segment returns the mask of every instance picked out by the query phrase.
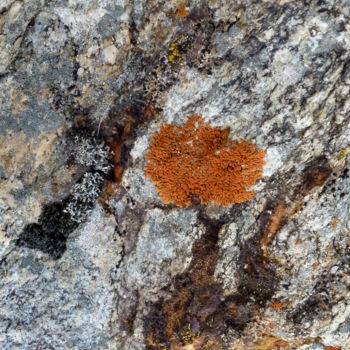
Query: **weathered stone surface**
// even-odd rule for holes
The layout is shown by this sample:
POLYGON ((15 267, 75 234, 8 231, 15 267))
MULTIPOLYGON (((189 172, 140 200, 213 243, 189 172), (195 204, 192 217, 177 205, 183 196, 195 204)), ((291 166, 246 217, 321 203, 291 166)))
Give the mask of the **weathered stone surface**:
POLYGON ((350 349, 350 219, 350 158, 348 152, 350 145, 350 2, 345 0, 266 1, 244 0, 181 1, 71 0, 3 0, 0 7, 0 349, 325 349, 350 349), (212 204, 205 206, 194 200, 190 207, 182 209, 163 204, 154 186, 144 174, 145 156, 153 135, 163 122, 182 123, 192 114, 199 114, 213 125, 231 129, 231 139, 248 139, 266 152, 263 176, 256 184, 254 200, 222 208, 212 204))

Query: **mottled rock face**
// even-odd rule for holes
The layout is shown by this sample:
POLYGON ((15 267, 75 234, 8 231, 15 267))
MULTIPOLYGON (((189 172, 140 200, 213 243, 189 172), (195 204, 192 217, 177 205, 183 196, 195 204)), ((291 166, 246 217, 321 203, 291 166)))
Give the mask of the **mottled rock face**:
POLYGON ((2 0, 0 7, 0 349, 42 349, 229 349, 350 349, 350 220, 350 159, 348 152, 350 145, 350 2, 345 0, 268 1, 236 0, 189 1, 63 0, 2 0), (154 135, 164 123, 185 124, 191 115, 200 115, 215 128, 230 129, 230 140, 247 139, 266 153, 262 177, 251 189, 256 195, 244 203, 222 207, 214 203, 202 204, 194 198, 187 208, 177 208, 175 203, 165 204, 144 171, 146 154, 154 135))

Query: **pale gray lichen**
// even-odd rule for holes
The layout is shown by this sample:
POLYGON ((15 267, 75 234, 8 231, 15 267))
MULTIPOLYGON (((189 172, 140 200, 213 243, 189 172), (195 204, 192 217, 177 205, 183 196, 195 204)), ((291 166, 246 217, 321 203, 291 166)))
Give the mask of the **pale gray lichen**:
POLYGON ((110 154, 110 148, 103 143, 91 138, 85 138, 81 136, 75 136, 74 141, 75 146, 72 153, 77 163, 89 168, 102 172, 106 174, 110 169, 110 165, 108 161, 108 158, 110 154))
POLYGON ((87 171, 83 176, 79 182, 72 187, 64 212, 69 214, 72 220, 78 223, 82 223, 90 213, 101 191, 101 186, 103 182, 103 176, 108 173, 110 169, 109 156, 111 153, 109 147, 102 142, 90 137, 90 138, 79 135, 74 137, 71 155, 72 155, 76 164, 86 169, 87 171))
POLYGON ((87 217, 90 214, 95 202, 99 195, 101 191, 101 186, 103 181, 103 177, 97 172, 93 173, 86 173, 80 182, 74 185, 72 190, 72 194, 68 202, 64 212, 69 214, 72 220, 78 223, 82 223, 87 217))

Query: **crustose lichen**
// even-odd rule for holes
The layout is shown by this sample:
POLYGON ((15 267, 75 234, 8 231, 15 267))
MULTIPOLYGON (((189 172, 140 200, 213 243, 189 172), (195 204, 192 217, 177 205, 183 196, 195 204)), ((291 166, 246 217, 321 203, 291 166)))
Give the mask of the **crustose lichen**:
POLYGON ((194 197, 198 197, 202 203, 207 204, 211 201, 226 206, 230 204, 239 203, 252 199, 255 192, 249 189, 262 175, 265 153, 263 149, 257 149, 255 145, 246 140, 234 141, 229 138, 230 128, 222 130, 205 122, 201 116, 195 115, 188 118, 187 122, 182 126, 171 124, 163 124, 158 132, 154 135, 149 149, 146 155, 145 175, 149 177, 156 187, 162 200, 167 204, 173 201, 180 207, 188 206, 194 197))

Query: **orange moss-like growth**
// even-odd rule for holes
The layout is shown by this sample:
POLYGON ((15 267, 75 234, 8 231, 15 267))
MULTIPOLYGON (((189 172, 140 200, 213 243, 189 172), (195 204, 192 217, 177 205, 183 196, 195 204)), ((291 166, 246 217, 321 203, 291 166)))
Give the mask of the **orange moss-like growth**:
POLYGON ((180 207, 188 206, 194 197, 198 197, 202 203, 207 204, 212 201, 225 206, 236 203, 240 203, 252 199, 255 191, 246 189, 253 185, 262 175, 262 169, 264 162, 265 151, 257 149, 255 145, 246 140, 232 141, 229 137, 230 128, 222 129, 214 127, 204 121, 201 116, 195 115, 188 118, 187 122, 182 126, 171 124, 163 124, 158 132, 154 135, 149 149, 146 155, 147 163, 145 167, 146 176, 150 178, 155 185, 163 201, 167 204, 173 201, 180 207))

